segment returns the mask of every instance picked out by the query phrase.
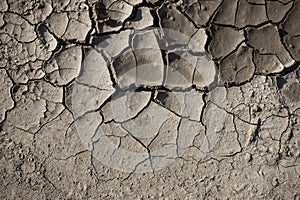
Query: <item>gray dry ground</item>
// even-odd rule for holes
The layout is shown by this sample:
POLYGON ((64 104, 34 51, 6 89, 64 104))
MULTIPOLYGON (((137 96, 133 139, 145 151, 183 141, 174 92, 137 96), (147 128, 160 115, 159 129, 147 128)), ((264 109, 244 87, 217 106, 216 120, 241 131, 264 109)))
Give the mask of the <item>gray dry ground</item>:
MULTIPOLYGON (((1 101, 0 108, 0 199, 300 199, 300 71, 299 67, 300 55, 300 0, 181 0, 172 2, 156 0, 104 0, 100 3, 96 0, 2 0, 0 4, 0 94, 1 101), (219 69, 219 84, 226 86, 227 104, 223 110, 227 113, 220 140, 213 149, 204 157, 199 157, 199 137, 205 135, 207 120, 214 102, 206 99, 210 92, 204 89, 198 91, 202 96, 192 102, 199 106, 199 116, 194 116, 199 125, 199 134, 193 137, 193 142, 183 155, 175 158, 173 163, 160 170, 147 173, 121 172, 104 165, 92 156, 82 143, 74 125, 76 118, 72 112, 71 103, 72 87, 76 84, 91 88, 77 79, 86 50, 94 48, 95 42, 103 37, 132 30, 138 30, 149 26, 173 29, 191 37, 204 46, 194 46, 202 51, 204 47, 219 69)), ((143 111, 154 109, 159 115, 159 109, 163 109, 170 116, 177 112, 171 95, 167 95, 161 90, 162 102, 155 88, 143 88, 134 105, 136 109, 129 118, 140 112, 141 117, 134 123, 143 123, 143 111)), ((134 151, 151 151, 152 145, 137 147, 137 141, 128 134, 124 134, 124 123, 113 120, 109 108, 97 104, 93 112, 99 112, 104 118, 99 123, 107 129, 121 148, 130 148, 134 151)), ((172 59, 172 53, 153 51, 146 61, 130 51, 117 59, 129 65, 137 65, 133 62, 151 62, 153 58, 157 61, 176 67, 184 66, 184 62, 179 59, 172 59)), ((142 74, 141 85, 148 84, 142 82, 149 77, 155 83, 161 81, 159 69, 155 77, 142 74)), ((155 145, 164 145, 168 137, 161 134, 154 140, 155 145)), ((114 76, 117 80, 122 74, 117 62, 112 64, 115 68, 114 76)), ((190 71, 183 71, 188 76, 190 71)), ((104 89, 109 91, 111 85, 104 89)))

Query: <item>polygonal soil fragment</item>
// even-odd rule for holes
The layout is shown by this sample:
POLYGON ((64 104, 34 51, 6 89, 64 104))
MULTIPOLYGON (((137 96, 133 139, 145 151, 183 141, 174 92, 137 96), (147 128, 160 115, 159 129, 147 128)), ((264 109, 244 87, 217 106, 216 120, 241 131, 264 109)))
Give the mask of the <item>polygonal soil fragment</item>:
POLYGON ((269 20, 268 19, 266 15, 265 4, 264 0, 254 4, 249 1, 245 0, 224 0, 221 5, 220 9, 218 10, 216 15, 214 18, 214 22, 219 24, 230 25, 235 26, 239 28, 243 28, 247 26, 253 26, 261 24, 269 20))
POLYGON ((129 49, 113 61, 113 67, 116 75, 116 79, 118 84, 121 89, 123 89, 130 86, 130 85, 134 85, 136 82, 136 67, 137 65, 135 56, 132 50, 130 49, 129 49))
POLYGON ((176 9, 175 5, 171 4, 165 3, 158 9, 157 13, 160 20, 160 24, 161 28, 163 28, 166 30, 163 30, 167 36, 169 40, 168 43, 172 45, 173 44, 187 44, 190 38, 197 30, 194 26, 181 12, 176 9), (177 31, 178 32, 184 35, 178 35, 177 31))
POLYGON ((18 41, 22 43, 22 42, 26 43, 32 42, 36 37, 36 32, 34 31, 34 27, 20 16, 16 14, 10 13, 6 13, 3 18, 4 22, 5 22, 4 27, 1 28, 0 33, 4 33, 14 38, 18 41))
POLYGON ((144 31, 140 33, 135 34, 132 40, 132 47, 134 51, 134 55, 137 63, 137 69, 136 67, 137 76, 136 85, 138 86, 142 85, 147 86, 158 86, 162 85, 163 79, 164 67, 164 63, 162 57, 162 55, 156 36, 152 30, 148 31, 144 31))
POLYGON ((115 120, 113 121, 115 122, 123 122, 133 118, 144 109, 149 102, 151 97, 151 92, 138 92, 132 91, 131 93, 127 92, 120 92, 115 95, 112 96, 110 102, 104 105, 102 109, 105 123, 107 121, 115 120))
POLYGON ((189 49, 191 49, 191 51, 199 53, 204 53, 206 52, 205 47, 207 40, 207 36, 205 30, 206 29, 198 29, 198 30, 191 38, 188 44, 189 49))
POLYGON ((175 113, 181 117, 186 118, 190 120, 196 121, 200 121, 200 117, 204 104, 202 98, 203 94, 197 91, 193 90, 192 91, 186 92, 178 92, 158 91, 158 92, 155 98, 155 101, 166 108, 175 113))
POLYGON ((267 21, 268 21, 268 19, 266 13, 266 8, 264 4, 252 4, 250 3, 246 0, 239 0, 238 5, 237 4, 238 9, 236 13, 235 20, 235 24, 238 28, 242 28, 248 26, 253 26, 261 24, 267 21))
POLYGON ((252 54, 253 50, 245 45, 241 45, 236 52, 224 59, 220 61, 220 68, 221 78, 223 82, 228 83, 233 83, 240 84, 245 82, 249 80, 253 77, 255 69, 255 67, 252 61, 252 54))
POLYGON ((49 18, 46 23, 47 23, 48 28, 57 35, 57 36, 62 37, 65 32, 67 28, 68 22, 68 14, 66 12, 62 12, 60 13, 56 13, 49 18))
POLYGON ((45 45, 46 43, 46 48, 50 51, 54 51, 56 48, 58 43, 54 36, 49 32, 48 28, 44 25, 39 25, 37 29, 38 36, 45 45))
POLYGON ((84 49, 84 54, 85 58, 84 61, 81 66, 79 75, 77 78, 77 82, 85 84, 91 86, 97 87, 102 89, 106 89, 111 87, 112 84, 110 79, 110 75, 107 70, 108 65, 105 60, 102 54, 95 49, 91 48, 88 48, 84 49), (109 78, 108 80, 105 78, 109 78))
POLYGON ((299 37, 300 33, 300 27, 298 24, 299 18, 300 2, 295 0, 294 5, 289 13, 286 18, 282 25, 282 29, 285 31, 284 40, 285 43, 287 48, 295 60, 300 61, 300 41, 299 37))
POLYGON ((127 47, 129 47, 130 43, 129 39, 131 34, 131 32, 130 30, 126 30, 116 34, 112 34, 105 36, 97 36, 93 37, 92 42, 92 43, 96 44, 97 49, 100 51, 104 51, 106 55, 104 56, 108 56, 108 59, 111 59, 117 56, 127 47))
POLYGON ((131 20, 126 23, 125 28, 134 28, 136 30, 143 29, 145 28, 153 25, 153 20, 152 16, 150 12, 150 9, 146 7, 142 7, 137 9, 135 18, 131 20))
POLYGON ((76 77, 78 76, 80 70, 82 58, 82 51, 81 47, 77 46, 72 46, 74 47, 70 47, 63 50, 57 54, 55 56, 50 63, 45 66, 45 70, 47 74, 47 79, 53 83, 57 84, 58 85, 66 85, 76 77))
POLYGON ((145 146, 147 146, 156 136, 159 132, 160 128, 171 118, 176 117, 173 113, 154 102, 150 101, 152 102, 146 107, 142 113, 141 113, 135 118, 126 122, 122 123, 122 127, 128 131, 135 137, 142 141, 145 146))
POLYGON ((198 56, 197 59, 197 64, 194 72, 193 79, 193 85, 195 85, 197 89, 210 86, 214 81, 217 74, 215 63, 209 58, 206 56, 198 56))
POLYGON ((187 53, 183 52, 172 52, 168 54, 168 64, 166 72, 166 75, 165 86, 170 89, 175 88, 187 88, 192 86, 194 73, 197 62, 197 57, 187 53))
POLYGON ((217 59, 224 57, 229 54, 237 48, 237 47, 244 39, 243 31, 238 31, 234 29, 229 27, 225 27, 214 25, 211 28, 212 40, 209 46, 209 50, 213 57, 217 59))
POLYGON ((100 33, 110 32, 113 31, 117 31, 121 29, 124 22, 131 14, 133 9, 133 6, 128 3, 128 2, 120 0, 121 1, 106 0, 105 1, 97 2, 94 6, 94 12, 96 23, 97 32, 100 33))
POLYGON ((220 8, 217 12, 214 18, 214 23, 228 25, 234 25, 235 23, 236 18, 236 14, 237 6, 239 1, 237 0, 223 0, 223 2, 221 4, 220 8))
POLYGON ((186 7, 186 10, 184 11, 197 26, 202 26, 206 25, 206 24, 212 16, 216 9, 218 8, 222 1, 221 0, 209 1, 204 1, 191 0, 183 2, 185 7, 186 7))
POLYGON ((288 80, 287 84, 284 85, 282 90, 284 97, 285 101, 288 102, 291 107, 295 108, 300 105, 300 94, 299 96, 300 88, 300 83, 294 79, 288 79, 288 80))
POLYGON ((87 35, 91 28, 91 21, 89 17, 89 14, 87 5, 82 3, 81 1, 82 5, 77 5, 76 8, 70 8, 71 4, 65 6, 65 8, 62 8, 62 11, 53 13, 45 22, 50 31, 57 36, 64 39, 69 40, 84 41, 87 35), (68 11, 67 13, 65 10, 66 8, 68 11), (77 10, 72 10, 75 9, 77 10))
POLYGON ((292 7, 293 6, 293 2, 291 1, 286 4, 283 4, 283 3, 279 1, 274 1, 268 0, 266 1, 267 7, 267 11, 268 19, 272 21, 273 23, 277 23, 281 22, 286 15, 292 7))
MULTIPOLYGON (((248 44, 257 50, 258 50, 259 53, 264 54, 271 54, 276 55, 282 64, 287 68, 293 65, 294 61, 289 54, 281 42, 280 35, 279 37, 278 29, 274 26, 270 24, 265 25, 265 26, 257 28, 249 28, 247 31, 248 44)), ((270 63, 269 69, 270 68, 272 68, 273 63, 270 63)))
POLYGON ((288 35, 284 37, 284 41, 287 45, 287 49, 288 49, 291 55, 296 61, 300 61, 300 37, 299 35, 295 36, 292 36, 288 35))
POLYGON ((12 87, 13 86, 12 82, 4 69, 0 69, 0 94, 1 92, 0 99, 1 104, 0 109, 0 124, 5 118, 5 112, 10 109, 13 108, 14 103, 11 97, 10 90, 12 87))
POLYGON ((285 68, 283 64, 281 62, 276 55, 266 54, 260 54, 259 52, 255 51, 254 54, 254 62, 257 68, 256 69, 256 73, 261 74, 279 73, 280 72, 285 68))

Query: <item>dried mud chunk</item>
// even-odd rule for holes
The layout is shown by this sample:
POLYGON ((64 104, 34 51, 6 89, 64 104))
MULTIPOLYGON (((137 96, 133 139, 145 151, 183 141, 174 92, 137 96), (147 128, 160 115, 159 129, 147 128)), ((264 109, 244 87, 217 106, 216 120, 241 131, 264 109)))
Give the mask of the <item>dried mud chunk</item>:
POLYGON ((238 2, 238 0, 224 0, 222 3, 220 8, 216 14, 214 18, 214 22, 219 23, 217 24, 234 25, 235 23, 236 13, 238 2))
POLYGON ((59 85, 65 85, 78 76, 80 70, 82 57, 82 52, 81 47, 74 46, 76 47, 71 47, 64 50, 58 53, 54 58, 45 68, 47 75, 48 73, 47 78, 52 82, 59 85))
POLYGON ((19 128, 23 130, 27 130, 28 131, 31 129, 36 128, 40 126, 40 121, 43 117, 44 119, 44 114, 46 111, 46 101, 42 99, 39 100, 26 97, 17 102, 16 106, 13 110, 8 113, 7 112, 7 117, 5 125, 9 126, 7 128, 11 126, 19 128))
POLYGON ((170 44, 178 44, 176 43, 183 44, 187 44, 190 38, 197 30, 191 22, 180 12, 173 6, 168 4, 164 4, 158 9, 157 13, 160 21, 160 24, 161 28, 169 29, 174 31, 174 32, 166 30, 163 31, 167 31, 166 35, 168 36, 170 40, 170 44), (185 35, 186 37, 176 34, 176 32, 179 32, 185 35))
POLYGON ((168 54, 168 64, 166 72, 166 76, 165 85, 168 88, 187 88, 192 86, 193 81, 193 77, 197 61, 197 57, 191 55, 187 53, 177 52, 172 52, 168 54))
POLYGON ((284 41, 288 50, 291 53, 292 57, 298 61, 300 61, 300 41, 299 37, 300 33, 300 27, 297 22, 299 21, 299 18, 300 2, 295 0, 293 8, 290 11, 282 25, 282 29, 286 32, 286 35, 284 37, 284 41))
POLYGON ((153 31, 147 31, 135 34, 132 40, 132 45, 137 64, 137 76, 136 85, 138 86, 142 85, 151 86, 157 86, 162 85, 163 79, 164 67, 164 63, 162 57, 161 51, 157 40, 155 35, 153 31))
POLYGON ((279 73, 280 72, 284 69, 284 65, 281 62, 276 55, 272 55, 268 54, 266 55, 260 54, 257 52, 255 52, 254 55, 254 61, 257 68, 256 69, 256 73, 261 74, 279 73))
POLYGON ((257 5, 248 3, 247 0, 240 0, 238 4, 238 9, 236 14, 235 25, 240 28, 251 25, 258 25, 264 22, 268 21, 268 19, 266 15, 265 5, 257 5))
POLYGON ((5 116, 5 112, 10 109, 13 108, 14 103, 11 97, 10 90, 11 89, 13 85, 6 72, 4 69, 0 69, 0 94, 1 92, 0 99, 0 103, 1 101, 0 108, 0 123, 4 120, 5 116))
POLYGON ((277 56, 280 61, 285 67, 289 67, 293 65, 294 64, 294 60, 292 59, 287 51, 281 42, 281 41, 277 28, 270 24, 268 24, 264 26, 259 28, 250 28, 247 30, 248 44, 256 49, 262 54, 272 54, 277 55, 277 56))
POLYGON ((146 2, 154 5, 155 4, 160 1, 158 0, 146 0, 146 2))
POLYGON ((129 4, 134 6, 135 5, 141 4, 143 1, 144 0, 123 0, 129 4))
POLYGON ((6 0, 4 0, 0 5, 0 11, 3 12, 7 11, 8 8, 8 4, 6 0))
POLYGON ((113 67, 116 75, 117 81, 120 87, 121 88, 125 88, 130 86, 131 85, 136 83, 136 65, 137 65, 135 57, 132 50, 128 50, 118 57, 113 63, 113 67))
POLYGON ((193 1, 189 2, 189 5, 187 5, 187 8, 185 12, 197 26, 204 26, 209 20, 217 8, 218 8, 222 1, 220 0, 217 0, 213 1, 193 1))
POLYGON ((120 92, 117 94, 112 96, 112 97, 111 101, 106 104, 102 109, 103 114, 105 122, 109 121, 114 120, 114 122, 123 122, 128 120, 134 117, 143 109, 144 109, 150 100, 151 96, 151 92, 136 92, 128 93, 124 92, 120 92))
POLYGON ((291 55, 296 61, 300 61, 300 36, 292 36, 288 35, 284 37, 284 41, 287 45, 287 49, 288 49, 291 55))
POLYGON ((281 2, 277 1, 272 1, 268 0, 270 1, 266 1, 267 5, 267 13, 269 20, 270 20, 275 23, 279 23, 286 15, 290 9, 293 5, 293 3, 292 1, 287 4, 282 4, 281 2))
POLYGON ((98 32, 101 33, 109 32, 113 31, 117 31, 121 29, 124 21, 131 15, 133 8, 133 6, 123 1, 112 1, 108 0, 110 1, 105 1, 96 3, 94 7, 94 11, 96 20, 96 27, 98 32))
POLYGON ((56 13, 51 16, 46 22, 47 26, 48 26, 50 31, 54 33, 56 35, 60 37, 62 37, 66 30, 68 25, 68 21, 69 21, 67 13, 63 12, 59 13, 56 13))
POLYGON ((137 64, 136 72, 137 71, 136 85, 139 86, 143 85, 144 86, 158 86, 162 85, 163 81, 164 65, 161 55, 161 50, 156 50, 142 49, 134 53, 136 58, 137 64))
POLYGON ((130 5, 122 1, 115 1, 109 6, 108 15, 112 20, 114 20, 122 22, 128 17, 129 17, 132 11, 133 7, 130 5))
POLYGON ((289 34, 295 35, 299 35, 300 33, 300 27, 298 23, 297 23, 299 20, 299 15, 300 3, 299 1, 295 1, 294 4, 293 8, 292 8, 284 21, 282 25, 282 28, 289 34))
POLYGON ((43 43, 45 44, 48 51, 52 51, 56 49, 58 43, 54 36, 49 32, 48 28, 44 25, 39 25, 37 29, 38 36, 43 43))
POLYGON ((138 115, 137 117, 124 123, 122 123, 122 127, 129 131, 133 136, 142 140, 145 142, 144 144, 148 143, 156 136, 159 131, 160 127, 169 119, 176 116, 168 110, 153 102, 151 102, 148 107, 145 108, 143 112, 138 115))
POLYGON ((91 22, 89 17, 89 13, 87 11, 85 12, 81 12, 77 13, 73 12, 68 13, 68 17, 69 19, 67 27, 63 37, 64 38, 68 40, 76 39, 78 41, 84 41, 87 35, 91 28, 91 22))
POLYGON ((4 16, 5 25, 0 31, 0 33, 4 32, 5 33, 16 39, 17 41, 27 43, 31 42, 36 39, 36 34, 34 28, 34 27, 25 20, 19 16, 15 14, 10 13, 6 13, 4 16))
POLYGON ((197 91, 193 90, 194 91, 186 92, 177 92, 159 91, 154 100, 169 110, 184 118, 186 118, 195 121, 200 121, 200 117, 204 104, 202 97, 203 97, 203 94, 197 91))
POLYGON ((224 57, 229 54, 236 49, 239 44, 244 40, 244 36, 242 31, 238 31, 234 29, 229 27, 224 27, 215 25, 211 27, 212 40, 209 46, 209 50, 213 57, 217 59, 224 57))
POLYGON ((257 4, 265 4, 265 0, 246 0, 250 3, 257 4))
POLYGON ((96 44, 97 49, 101 51, 104 50, 105 53, 111 58, 113 58, 117 56, 127 47, 129 47, 129 40, 131 33, 130 29, 116 34, 111 34, 107 36, 93 37, 92 42, 92 43, 96 44))
POLYGON ((284 85, 283 89, 283 93, 285 98, 288 101, 292 103, 292 105, 299 104, 300 102, 300 83, 295 81, 293 82, 288 82, 288 83, 284 85))
POLYGON ((194 85, 198 88, 202 88, 207 87, 214 82, 216 74, 216 67, 214 62, 206 56, 199 56, 197 59, 197 63, 194 74, 193 79, 193 85, 194 85))
POLYGON ((107 68, 108 66, 101 53, 100 53, 96 50, 92 48, 88 48, 84 49, 84 60, 81 66, 79 76, 77 77, 77 81, 81 83, 86 84, 90 86, 94 86, 100 88, 106 88, 105 84, 103 83, 110 83, 110 79, 106 80, 105 81, 103 77, 107 77, 104 75, 107 68))
POLYGON ((134 28, 136 30, 143 29, 145 28, 153 25, 153 20, 152 16, 150 12, 150 9, 146 7, 142 7, 137 9, 135 18, 126 23, 125 28, 134 28))
POLYGON ((220 68, 221 78, 223 82, 228 83, 233 83, 240 84, 245 82, 249 80, 253 77, 255 69, 255 67, 252 61, 252 54, 253 50, 245 45, 241 45, 236 52, 224 59, 220 61, 220 68))
MULTIPOLYGON (((25 18, 33 24, 37 24, 42 21, 43 21, 52 13, 53 9, 50 1, 48 0, 42 0, 39 2, 40 3, 35 5, 24 13, 27 13, 23 15, 24 17, 25 18)), ((11 9, 14 10, 15 12, 15 9, 11 9)))
POLYGON ((207 36, 205 30, 206 29, 199 29, 192 37, 188 44, 188 47, 194 52, 199 52, 204 53, 206 52, 205 47, 207 40, 207 36))

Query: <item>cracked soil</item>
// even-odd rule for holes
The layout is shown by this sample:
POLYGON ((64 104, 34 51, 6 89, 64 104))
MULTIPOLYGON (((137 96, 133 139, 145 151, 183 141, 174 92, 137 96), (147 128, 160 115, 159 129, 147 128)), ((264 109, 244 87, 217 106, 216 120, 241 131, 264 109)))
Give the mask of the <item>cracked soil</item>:
POLYGON ((212 199, 300 199, 300 0, 2 0, 0 6, 0 199, 212 199))

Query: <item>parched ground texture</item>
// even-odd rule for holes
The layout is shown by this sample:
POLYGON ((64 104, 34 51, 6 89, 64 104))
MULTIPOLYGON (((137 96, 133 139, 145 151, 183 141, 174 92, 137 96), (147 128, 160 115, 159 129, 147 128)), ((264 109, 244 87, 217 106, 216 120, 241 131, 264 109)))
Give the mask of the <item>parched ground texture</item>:
POLYGON ((3 0, 0 4, 0 160, 0 199, 300 199, 300 0, 111 0, 3 0), (97 132, 100 128, 117 148, 109 155, 110 166, 97 159, 97 155, 107 153, 95 148, 101 139, 97 132), (120 159, 119 148, 147 156, 142 160, 126 165, 126 170, 118 170, 112 165, 120 159), (156 27, 158 31, 170 29, 182 33, 190 39, 176 42, 176 34, 166 43, 175 50, 161 49, 158 33, 149 27, 156 27), (74 94, 84 92, 96 94, 96 101, 86 102, 89 110, 74 112, 74 94), (223 120, 223 125, 218 128, 217 139, 210 135, 216 109, 223 120), (109 65, 96 85, 86 81, 97 77, 97 65, 109 65), (81 136, 76 126, 85 123, 94 134, 81 136), (154 169, 165 155, 170 162, 159 170, 154 169), (211 92, 224 87, 224 96, 214 97, 211 92), (155 151, 167 146, 172 154, 163 155, 155 151), (177 81, 174 71, 180 72, 186 81, 177 81), (148 130, 136 128, 150 123, 155 124, 148 130), (147 134, 149 130, 155 132, 152 136, 139 138, 141 133, 147 134), (84 121, 86 116, 90 116, 97 124, 84 121), (121 97, 114 98, 116 91, 121 92, 121 97), (147 168, 152 169, 148 172, 135 173, 147 168), (125 103, 131 111, 122 110, 125 103), (129 92, 132 88, 137 91, 130 96, 129 92), (118 45, 108 46, 116 41, 118 45), (102 50, 107 47, 106 56, 102 50), (157 118, 148 117, 152 114, 157 118))

